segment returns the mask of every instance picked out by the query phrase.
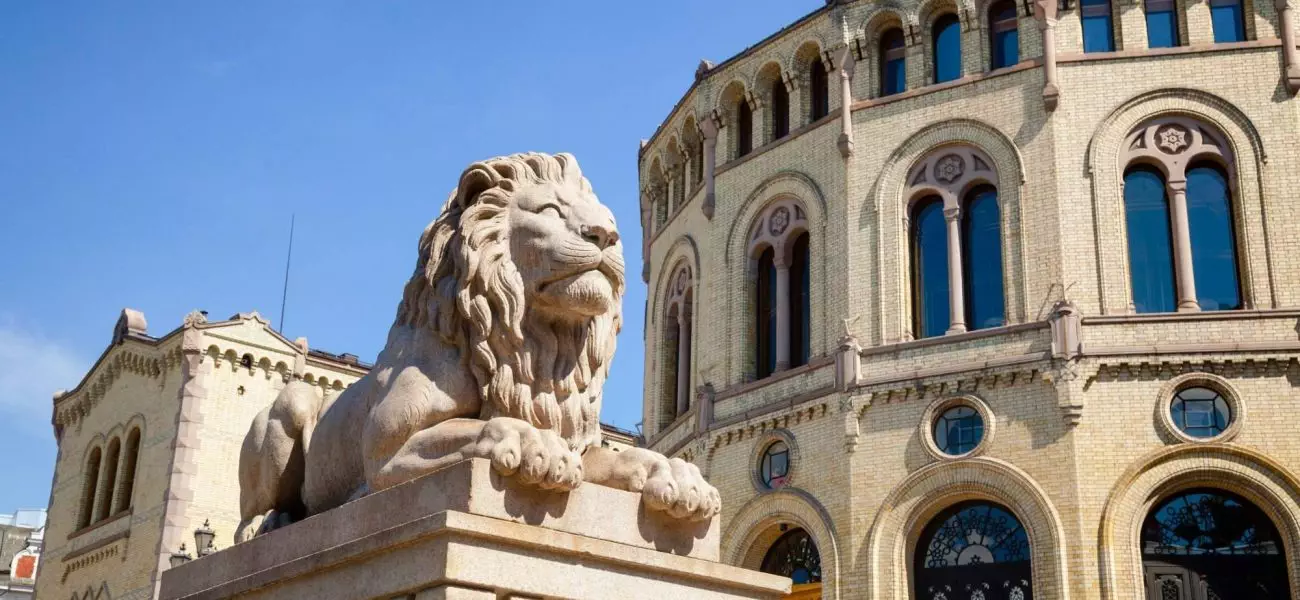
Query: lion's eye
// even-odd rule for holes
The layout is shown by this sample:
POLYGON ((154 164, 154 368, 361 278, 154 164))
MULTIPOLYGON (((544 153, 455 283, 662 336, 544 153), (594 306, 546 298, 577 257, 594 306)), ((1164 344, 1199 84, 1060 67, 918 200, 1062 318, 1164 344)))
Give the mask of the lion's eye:
POLYGON ((547 204, 541 208, 538 212, 540 214, 550 213, 562 219, 564 218, 563 212, 558 205, 554 204, 547 204))

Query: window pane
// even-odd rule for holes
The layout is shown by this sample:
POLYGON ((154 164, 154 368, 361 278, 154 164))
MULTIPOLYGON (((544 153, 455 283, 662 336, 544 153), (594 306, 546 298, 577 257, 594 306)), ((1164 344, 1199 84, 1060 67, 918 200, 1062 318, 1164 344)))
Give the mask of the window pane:
POLYGON ((1018 31, 1013 29, 1006 31, 994 33, 993 58, 993 68, 1000 68, 1010 66, 1016 64, 1019 59, 1018 36, 1018 31))
POLYGON ((1106 52, 1114 50, 1110 5, 1110 0, 1081 0, 1081 8, 1084 48, 1084 52, 1106 52))
POLYGON ((920 202, 914 216, 913 262, 917 327, 918 337, 930 337, 944 334, 949 326, 948 246, 942 200, 937 197, 931 197, 920 202))
POLYGON ((1179 45, 1177 30, 1176 12, 1171 8, 1157 10, 1152 8, 1151 3, 1148 3, 1146 14, 1146 23, 1148 34, 1148 47, 1153 48, 1173 47, 1179 45))
POLYGON ((827 73, 820 59, 814 59, 810 65, 811 101, 811 120, 815 121, 827 115, 829 111, 829 89, 827 73))
POLYGON ((1211 4, 1211 16, 1215 43, 1244 41, 1245 37, 1241 6, 1240 2, 1228 4, 1211 4))
POLYGON ((884 75, 882 95, 892 95, 906 90, 906 76, 905 59, 894 59, 886 62, 884 75))
POLYGON ((1173 312, 1176 306, 1172 249, 1170 233, 1169 209, 1163 176, 1152 168, 1140 167, 1129 171, 1125 176, 1124 190, 1130 270, 1133 300, 1137 313, 1173 312))
POLYGON ((775 277, 774 254, 772 248, 767 248, 760 256, 757 269, 756 312, 756 377, 761 379, 774 373, 776 360, 775 345, 775 277))
POLYGON ((972 330, 1002 326, 1004 317, 1004 302, 999 208, 996 189, 991 186, 980 186, 968 194, 963 213, 963 270, 968 327, 972 330))
POLYGON ((1189 228, 1192 247, 1193 269, 1197 298, 1202 310, 1229 310, 1242 308, 1228 183, 1221 170, 1215 166, 1193 166, 1187 173, 1187 197, 1189 228))
POLYGON ((809 325, 810 307, 810 277, 809 238, 807 233, 803 233, 794 241, 790 271, 789 306, 791 311, 790 320, 791 331, 790 338, 790 353, 791 367, 807 364, 810 354, 810 329, 809 325))
POLYGON ((773 83, 771 92, 774 133, 774 138, 780 139, 789 133, 789 97, 785 85, 782 81, 779 80, 773 83))
POLYGON ((894 28, 882 34, 880 45, 881 69, 881 95, 885 96, 905 91, 906 87, 906 50, 903 33, 900 29, 894 28))
POLYGON ((961 76, 961 51, 960 26, 956 15, 946 15, 935 21, 933 36, 935 71, 935 82, 940 83, 956 79, 961 76))
POLYGON ((747 101, 742 100, 737 103, 737 141, 738 156, 743 156, 749 153, 752 148, 752 111, 747 101))

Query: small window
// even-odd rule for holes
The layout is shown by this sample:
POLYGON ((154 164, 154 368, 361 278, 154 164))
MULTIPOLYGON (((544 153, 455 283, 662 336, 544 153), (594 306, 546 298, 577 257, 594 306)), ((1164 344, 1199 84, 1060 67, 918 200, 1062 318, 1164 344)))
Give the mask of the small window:
POLYGON ((957 79, 962 75, 961 27, 957 16, 953 14, 947 14, 935 20, 933 28, 934 78, 935 83, 941 83, 957 79))
POLYGON ((1226 431, 1232 421, 1232 411, 1225 399, 1216 391, 1203 387, 1191 387, 1180 391, 1175 396, 1170 406, 1172 420, 1178 429, 1189 436, 1204 439, 1216 437, 1226 431))
POLYGON ((1019 63, 1018 23, 1016 5, 1012 0, 1002 0, 993 4, 989 10, 989 16, 991 51, 991 69, 997 69, 1006 67, 1019 63))
POLYGON ((1176 7, 1175 0, 1145 0, 1145 13, 1149 48, 1157 48, 1174 47, 1180 45, 1176 7))
POLYGON ((737 157, 742 157, 750 153, 752 149, 752 110, 747 101, 742 99, 737 102, 737 157))
POLYGON ((828 75, 822 61, 818 58, 811 61, 809 68, 811 95, 811 121, 816 121, 829 114, 829 84, 828 75))
POLYGON ((241 360, 241 366, 246 369, 251 369, 253 365, 253 358, 251 354, 244 354, 241 360))
POLYGON ((906 90, 906 46, 902 29, 894 28, 887 31, 881 36, 880 49, 881 62, 880 69, 881 88, 880 95, 885 96, 900 93, 906 90))
POLYGON ((777 441, 767 447, 763 454, 760 466, 760 478, 766 488, 777 489, 785 486, 789 472, 789 449, 785 442, 777 441))
POLYGON ((958 456, 966 454, 974 450, 983 439, 984 429, 984 423, 980 413, 970 406, 961 405, 950 408, 942 413, 935 421, 933 431, 936 447, 945 454, 952 456, 958 456))
POLYGON ((789 96, 784 82, 779 79, 772 84, 771 94, 772 102, 773 134, 775 139, 779 139, 788 135, 790 129, 789 108, 789 96))
POLYGON ((1215 43, 1239 42, 1246 39, 1243 16, 1242 4, 1241 0, 1210 0, 1211 18, 1215 43))
POLYGON ((1110 0, 1080 0, 1080 10, 1083 32, 1084 49, 1085 53, 1098 52, 1107 52, 1115 50, 1112 23, 1112 16, 1110 0))

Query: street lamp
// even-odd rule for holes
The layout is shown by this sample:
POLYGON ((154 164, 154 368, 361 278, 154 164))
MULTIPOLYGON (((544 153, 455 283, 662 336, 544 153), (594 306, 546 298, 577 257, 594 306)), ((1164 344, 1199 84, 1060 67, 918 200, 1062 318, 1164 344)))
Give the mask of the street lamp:
POLYGON ((182 565, 192 560, 192 556, 186 551, 185 543, 182 543, 179 549, 171 554, 170 559, 170 566, 174 568, 182 565))
POLYGON ((215 532, 210 527, 209 521, 206 518, 202 526, 194 531, 194 538, 200 558, 214 551, 213 542, 215 538, 215 532))

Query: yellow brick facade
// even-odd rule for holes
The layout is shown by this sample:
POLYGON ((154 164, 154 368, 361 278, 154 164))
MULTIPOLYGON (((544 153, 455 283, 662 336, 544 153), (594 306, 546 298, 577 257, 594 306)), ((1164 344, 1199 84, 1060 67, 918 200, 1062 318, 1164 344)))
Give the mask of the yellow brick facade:
MULTIPOLYGON (((1300 442, 1291 417, 1300 379, 1300 228, 1288 207, 1300 178, 1300 122, 1287 55, 1279 5, 1259 0, 1244 2, 1246 41, 1214 44, 1210 3, 1176 1, 1181 47, 1148 49, 1144 2, 1116 1, 1111 8, 1116 51, 1084 53, 1079 2, 1018 5, 1019 64, 991 71, 986 2, 834 1, 725 62, 702 64, 690 89, 639 152, 645 280, 648 286, 644 423, 649 447, 696 463, 723 495, 723 557, 733 563, 757 569, 774 540, 793 527, 808 531, 820 554, 824 598, 934 598, 916 587, 918 538, 933 517, 961 501, 985 499, 1010 509, 1029 532, 1033 598, 1120 599, 1147 597, 1138 533, 1150 507, 1177 492, 1209 486, 1237 494, 1267 514, 1282 538, 1290 590, 1277 597, 1300 597, 1300 442), (1136 314, 1129 272, 1123 187, 1128 138, 1142 124, 1165 118, 1184 119, 1222 135, 1232 175, 1233 223, 1244 310, 1136 314), (946 148, 972 148, 990 161, 1001 213, 1004 326, 921 339, 914 330, 908 191, 916 165, 946 148), (794 199, 805 209, 810 240, 810 361, 763 379, 755 378, 755 264, 750 242, 768 207, 794 199), (1208 443, 1181 438, 1167 422, 1172 395, 1190 385, 1204 385, 1234 399, 1234 429, 1208 443), (929 450, 932 411, 950 401, 982 405, 989 415, 980 449, 955 460, 929 450), (675 406, 676 334, 664 309, 678 265, 691 266, 692 318, 688 410, 675 406), (934 85, 930 23, 948 11, 960 16, 963 77, 934 85), (879 39, 893 25, 906 32, 907 92, 881 98, 879 39), (763 449, 778 439, 789 445, 793 464, 786 486, 772 491, 755 478, 763 449), (778 71, 790 94, 790 135, 772 139, 769 85, 778 71), (829 69, 829 115, 811 120, 808 69, 814 55, 829 69), (753 115, 753 151, 737 157, 737 101, 748 97, 753 115), (715 172, 698 174, 701 148, 715 149, 715 172), (851 104, 844 110, 842 80, 849 80, 851 104)), ((946 599, 977 597, 968 589, 946 599)))

